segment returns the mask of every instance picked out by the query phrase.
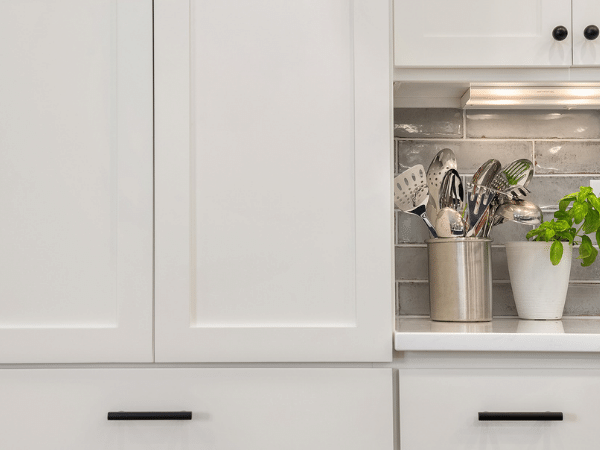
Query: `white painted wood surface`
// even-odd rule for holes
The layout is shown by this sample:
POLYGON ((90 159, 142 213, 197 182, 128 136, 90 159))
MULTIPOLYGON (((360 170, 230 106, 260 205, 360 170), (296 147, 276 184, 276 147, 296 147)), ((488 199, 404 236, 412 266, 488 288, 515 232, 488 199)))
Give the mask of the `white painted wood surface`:
POLYGON ((600 371, 567 368, 561 369, 469 369, 408 369, 399 371, 399 385, 400 447, 405 450, 438 449, 456 450, 465 448, 478 450, 497 449, 509 450, 526 448, 536 450, 596 449, 600 444, 600 436, 596 430, 600 416, 597 405, 600 400, 600 391, 597 386, 600 371), (554 422, 483 422, 478 420, 478 412, 562 412, 565 420, 554 422))
POLYGON ((152 2, 148 0, 58 0, 50 2, 1 0, 0 7, 0 174, 0 362, 77 362, 152 361, 152 2))
POLYGON ((162 449, 174 450, 195 449, 220 450, 240 449, 257 450, 303 449, 320 450, 393 450, 392 369, 312 369, 58 369, 0 370, 0 380, 2 447, 16 450, 40 448, 52 450, 75 449, 103 450, 162 449), (192 421, 107 421, 108 411, 192 411, 192 421))
POLYGON ((156 166, 156 361, 382 361, 391 359, 392 307, 391 96, 390 2, 383 0, 316 0, 307 2, 156 0, 155 5, 156 166))
POLYGON ((442 0, 394 0, 395 66, 404 67, 464 67, 485 66, 508 67, 557 67, 570 66, 572 62, 571 0, 540 1, 536 0, 511 0, 484 2, 473 0, 446 1, 442 0), (552 30, 561 24, 569 30, 568 38, 560 42, 553 39, 552 30))
POLYGON ((583 33, 586 27, 590 25, 594 25, 600 28, 600 2, 589 0, 572 0, 572 20, 573 42, 573 64, 576 66, 596 66, 600 65, 600 36, 594 40, 588 40, 584 37, 583 33))

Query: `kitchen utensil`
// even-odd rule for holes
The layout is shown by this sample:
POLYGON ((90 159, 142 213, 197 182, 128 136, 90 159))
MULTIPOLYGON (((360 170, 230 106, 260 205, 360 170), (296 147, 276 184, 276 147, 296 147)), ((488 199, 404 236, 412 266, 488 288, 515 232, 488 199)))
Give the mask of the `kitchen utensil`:
POLYGON ((494 215, 506 220, 528 225, 539 225, 543 220, 543 215, 541 209, 535 204, 529 201, 523 200, 510 200, 498 206, 498 207, 494 215))
POLYGON ((519 159, 512 162, 507 166, 499 171, 492 181, 490 185, 491 188, 501 191, 505 191, 513 186, 518 186, 527 187, 533 176, 533 163, 527 159, 519 159))
POLYGON ((465 222, 460 212, 450 207, 443 207, 438 214, 435 227, 439 237, 441 238, 464 237, 466 230, 465 222))
POLYGON ((439 194, 439 206, 440 210, 443 208, 452 208, 458 211, 462 211, 464 199, 464 192, 460 176, 455 169, 449 169, 443 177, 439 194))
POLYGON ((498 160, 494 159, 490 159, 480 166, 473 176, 471 183, 476 186, 489 186, 496 175, 501 169, 501 164, 498 160))
POLYGON ((432 239, 426 240, 428 252, 429 289, 431 320, 436 321, 450 321, 467 322, 488 321, 492 320, 492 279, 491 256, 491 240, 482 238, 456 238, 454 239, 432 239))
MULTIPOLYGON (((506 199, 522 199, 527 196, 531 192, 527 188, 520 186, 514 186, 510 188, 503 191, 484 186, 479 186, 480 190, 486 191, 496 195, 499 200, 506 199)), ((467 188, 472 190, 475 186, 471 183, 467 183, 467 188)))
POLYGON ((481 186, 474 186, 474 188, 468 192, 466 202, 467 204, 465 221, 467 226, 466 237, 475 237, 479 236, 489 216, 491 202, 495 198, 495 194, 481 186))
POLYGON ((397 208, 407 213, 416 215, 422 218, 429 229, 431 234, 434 238, 438 237, 434 227, 431 223, 427 215, 426 206, 430 197, 428 191, 425 175, 425 171, 423 166, 419 164, 412 167, 395 177, 394 181, 395 187, 395 204, 397 208))
POLYGON ((427 205, 427 216, 433 219, 436 219, 439 208, 440 190, 443 178, 448 171, 457 169, 457 163, 455 155, 451 149, 445 148, 438 152, 433 159, 430 164, 426 174, 427 178, 427 184, 429 191, 430 198, 427 205))

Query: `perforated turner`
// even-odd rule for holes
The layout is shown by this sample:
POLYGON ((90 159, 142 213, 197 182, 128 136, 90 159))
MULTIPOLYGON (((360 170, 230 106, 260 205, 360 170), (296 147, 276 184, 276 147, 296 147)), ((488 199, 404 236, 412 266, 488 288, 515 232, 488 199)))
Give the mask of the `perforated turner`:
POLYGON ((421 217, 427 226, 433 238, 437 238, 438 236, 434 227, 427 216, 426 206, 429 199, 429 194, 424 167, 421 165, 415 165, 394 178, 395 203, 396 207, 401 211, 421 217))

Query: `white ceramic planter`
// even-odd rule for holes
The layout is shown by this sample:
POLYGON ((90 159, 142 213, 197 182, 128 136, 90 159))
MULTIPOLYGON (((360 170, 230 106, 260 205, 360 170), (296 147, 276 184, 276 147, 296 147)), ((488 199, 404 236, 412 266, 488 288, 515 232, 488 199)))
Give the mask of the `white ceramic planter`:
POLYGON ((560 319, 563 313, 569 282, 573 248, 566 243, 563 244, 564 251, 562 259, 558 266, 553 266, 550 260, 550 251, 551 243, 535 242, 506 242, 507 261, 513 294, 519 318, 539 320, 553 320, 560 319))

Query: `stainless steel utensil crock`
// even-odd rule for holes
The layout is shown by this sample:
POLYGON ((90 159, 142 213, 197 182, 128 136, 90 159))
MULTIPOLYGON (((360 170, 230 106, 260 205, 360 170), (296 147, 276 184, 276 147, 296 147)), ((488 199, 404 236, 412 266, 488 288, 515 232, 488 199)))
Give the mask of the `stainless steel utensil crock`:
POLYGON ((463 322, 483 322, 492 320, 492 294, 491 239, 481 238, 455 238, 451 239, 432 239, 426 240, 428 251, 429 285, 430 297, 431 320, 436 321, 463 322))

